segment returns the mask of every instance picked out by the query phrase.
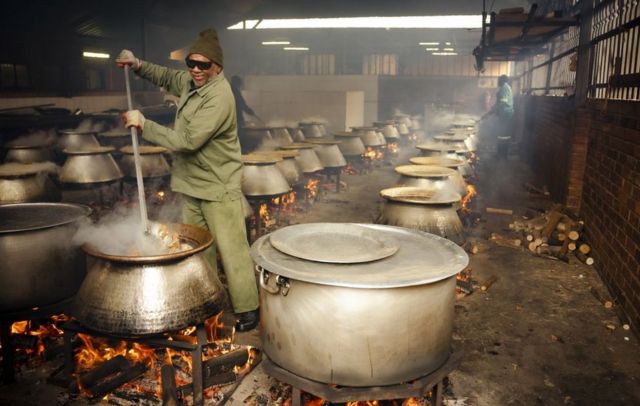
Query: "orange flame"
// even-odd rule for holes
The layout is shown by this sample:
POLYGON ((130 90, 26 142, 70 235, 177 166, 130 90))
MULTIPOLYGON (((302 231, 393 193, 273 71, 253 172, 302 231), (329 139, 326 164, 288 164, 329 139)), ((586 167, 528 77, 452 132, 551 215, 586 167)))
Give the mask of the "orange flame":
POLYGON ((470 184, 466 184, 467 193, 462 199, 462 210, 469 211, 468 207, 467 207, 473 197, 477 194, 476 190, 474 186, 470 184))
POLYGON ((398 143, 388 143, 386 147, 390 154, 397 154, 398 152, 398 143))
POLYGON ((313 199, 317 196, 319 180, 317 179, 309 179, 304 187, 304 188, 307 192, 307 195, 308 199, 312 200, 313 199))
POLYGON ((270 220, 270 216, 268 208, 268 205, 265 203, 261 203, 259 209, 259 216, 261 221, 266 222, 270 220))
POLYGON ((341 173, 343 175, 353 175, 358 174, 358 172, 353 166, 351 162, 348 162, 346 166, 342 168, 341 173))
POLYGON ((368 146, 365 152, 362 154, 363 158, 371 160, 383 160, 384 158, 384 152, 380 149, 375 148, 370 146, 368 146))
POLYGON ((294 212, 296 209, 296 191, 291 191, 284 195, 276 197, 272 199, 272 204, 276 206, 280 206, 280 209, 289 212, 294 212))

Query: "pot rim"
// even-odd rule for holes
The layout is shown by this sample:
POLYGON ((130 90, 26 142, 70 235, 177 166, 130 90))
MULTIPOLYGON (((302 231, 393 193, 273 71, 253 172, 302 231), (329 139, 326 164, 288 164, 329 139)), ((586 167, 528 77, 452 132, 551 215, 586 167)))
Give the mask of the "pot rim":
POLYGON ((26 227, 19 229, 14 228, 0 229, 0 235, 21 232, 33 231, 51 228, 72 223, 82 218, 90 215, 94 211, 88 206, 79 204, 52 202, 38 202, 36 203, 14 203, 4 204, 0 206, 0 210, 7 209, 18 206, 41 207, 60 207, 62 206, 70 208, 78 209, 78 215, 64 220, 60 219, 44 225, 26 227))
POLYGON ((92 244, 86 243, 81 247, 86 254, 93 257, 113 262, 143 264, 147 264, 173 261, 188 257, 203 251, 213 244, 213 237, 211 233, 199 227, 188 224, 168 223, 167 226, 174 231, 176 230, 188 231, 187 235, 181 234, 180 239, 197 244, 194 248, 169 254, 142 256, 130 256, 106 254, 100 251, 92 244))

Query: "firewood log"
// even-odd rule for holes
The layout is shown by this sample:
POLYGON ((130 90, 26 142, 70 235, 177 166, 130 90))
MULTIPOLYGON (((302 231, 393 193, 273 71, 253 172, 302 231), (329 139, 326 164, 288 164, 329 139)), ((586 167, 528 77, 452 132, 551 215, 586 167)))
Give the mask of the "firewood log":
POLYGON ((498 279, 498 277, 494 275, 491 276, 481 284, 481 290, 483 291, 487 291, 498 279))
POLYGON ((574 251, 574 255, 582 262, 585 264, 590 266, 594 264, 595 262, 594 258, 586 255, 579 251, 574 251))
POLYGON ((591 248, 587 243, 583 243, 579 245, 578 250, 582 253, 586 255, 587 253, 588 255, 591 250, 591 248))
POLYGON ((613 301, 606 299, 604 295, 595 287, 591 285, 590 290, 590 291, 595 298, 606 308, 609 309, 613 307, 613 301))
POLYGON ((547 223, 541 231, 541 236, 547 238, 551 237, 551 234, 556 228, 563 216, 562 212, 557 211, 553 211, 549 213, 549 214, 547 223))

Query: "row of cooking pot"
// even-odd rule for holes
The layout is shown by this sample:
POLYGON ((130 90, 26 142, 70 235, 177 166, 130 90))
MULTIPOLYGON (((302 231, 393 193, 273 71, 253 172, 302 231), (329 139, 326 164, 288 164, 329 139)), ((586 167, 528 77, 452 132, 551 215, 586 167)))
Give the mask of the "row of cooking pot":
MULTIPOLYGON (((113 147, 103 147, 99 146, 80 150, 65 150, 67 158, 63 166, 59 169, 51 162, 40 162, 27 164, 17 163, 8 163, 0 166, 0 204, 23 202, 46 201, 59 201, 60 193, 54 179, 66 185, 77 185, 96 184, 115 181, 126 177, 131 179, 135 178, 135 166, 133 152, 131 146, 121 148, 122 154, 117 164, 112 155, 113 147)), ((163 177, 169 175, 170 167, 163 154, 167 151, 164 147, 140 146, 140 160, 143 176, 147 178, 163 177)))

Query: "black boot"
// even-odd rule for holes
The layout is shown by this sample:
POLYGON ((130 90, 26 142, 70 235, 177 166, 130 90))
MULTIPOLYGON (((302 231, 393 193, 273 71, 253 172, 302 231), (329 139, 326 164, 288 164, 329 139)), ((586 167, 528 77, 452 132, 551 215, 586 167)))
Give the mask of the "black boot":
POLYGON ((236 331, 242 332, 246 332, 251 330, 255 328, 259 323, 260 316, 259 309, 247 312, 237 313, 236 331))

